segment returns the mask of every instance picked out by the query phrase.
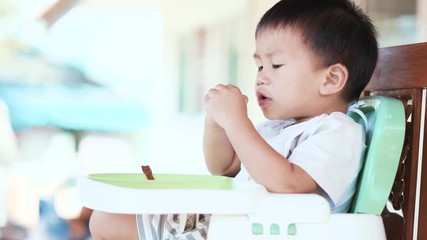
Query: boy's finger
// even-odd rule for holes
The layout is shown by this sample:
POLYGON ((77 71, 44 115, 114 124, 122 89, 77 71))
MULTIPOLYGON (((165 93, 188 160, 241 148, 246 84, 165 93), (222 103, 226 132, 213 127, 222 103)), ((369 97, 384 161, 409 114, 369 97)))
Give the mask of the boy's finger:
POLYGON ((243 96, 245 99, 246 105, 248 103, 249 99, 246 95, 243 95, 243 96))

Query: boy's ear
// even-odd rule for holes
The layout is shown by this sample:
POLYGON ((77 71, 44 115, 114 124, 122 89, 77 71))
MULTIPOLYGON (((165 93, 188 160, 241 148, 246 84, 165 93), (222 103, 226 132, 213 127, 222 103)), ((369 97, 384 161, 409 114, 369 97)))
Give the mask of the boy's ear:
POLYGON ((326 70, 326 74, 321 85, 320 89, 320 93, 323 95, 329 95, 334 94, 340 92, 344 87, 347 81, 348 77, 348 72, 347 67, 342 64, 337 63, 328 67, 326 70))

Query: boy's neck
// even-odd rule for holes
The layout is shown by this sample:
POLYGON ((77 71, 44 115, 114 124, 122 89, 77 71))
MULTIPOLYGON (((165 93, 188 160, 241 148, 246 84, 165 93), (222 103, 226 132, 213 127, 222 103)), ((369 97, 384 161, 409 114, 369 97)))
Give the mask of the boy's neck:
POLYGON ((304 117, 296 118, 295 119, 297 123, 303 122, 315 117, 318 116, 325 114, 330 114, 334 112, 339 112, 346 113, 348 109, 348 103, 342 100, 338 100, 333 103, 335 104, 322 104, 321 107, 318 108, 318 111, 314 112, 309 116, 304 117))

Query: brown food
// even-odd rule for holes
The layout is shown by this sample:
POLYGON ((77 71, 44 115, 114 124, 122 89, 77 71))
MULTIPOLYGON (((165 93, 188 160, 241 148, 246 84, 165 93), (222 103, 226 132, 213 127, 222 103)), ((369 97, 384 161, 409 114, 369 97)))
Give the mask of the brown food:
POLYGON ((154 180, 154 178, 152 174, 151 168, 147 165, 142 165, 141 167, 143 172, 146 176, 148 180, 154 180))

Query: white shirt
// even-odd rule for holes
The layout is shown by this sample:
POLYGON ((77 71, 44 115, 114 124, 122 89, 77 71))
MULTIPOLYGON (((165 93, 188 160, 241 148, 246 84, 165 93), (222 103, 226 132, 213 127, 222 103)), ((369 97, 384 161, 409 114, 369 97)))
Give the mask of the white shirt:
MULTIPOLYGON (((271 120, 261 123, 257 128, 258 132, 275 150, 308 173, 321 188, 316 192, 325 197, 328 201, 333 212, 347 212, 350 206, 352 198, 355 192, 357 181, 357 177, 362 165, 362 158, 366 147, 365 142, 365 133, 361 125, 355 122, 344 113, 334 112, 335 113, 321 115, 304 122, 296 124, 294 120, 271 120)), ((242 163, 242 168, 237 177, 245 179, 252 180, 242 163)))

